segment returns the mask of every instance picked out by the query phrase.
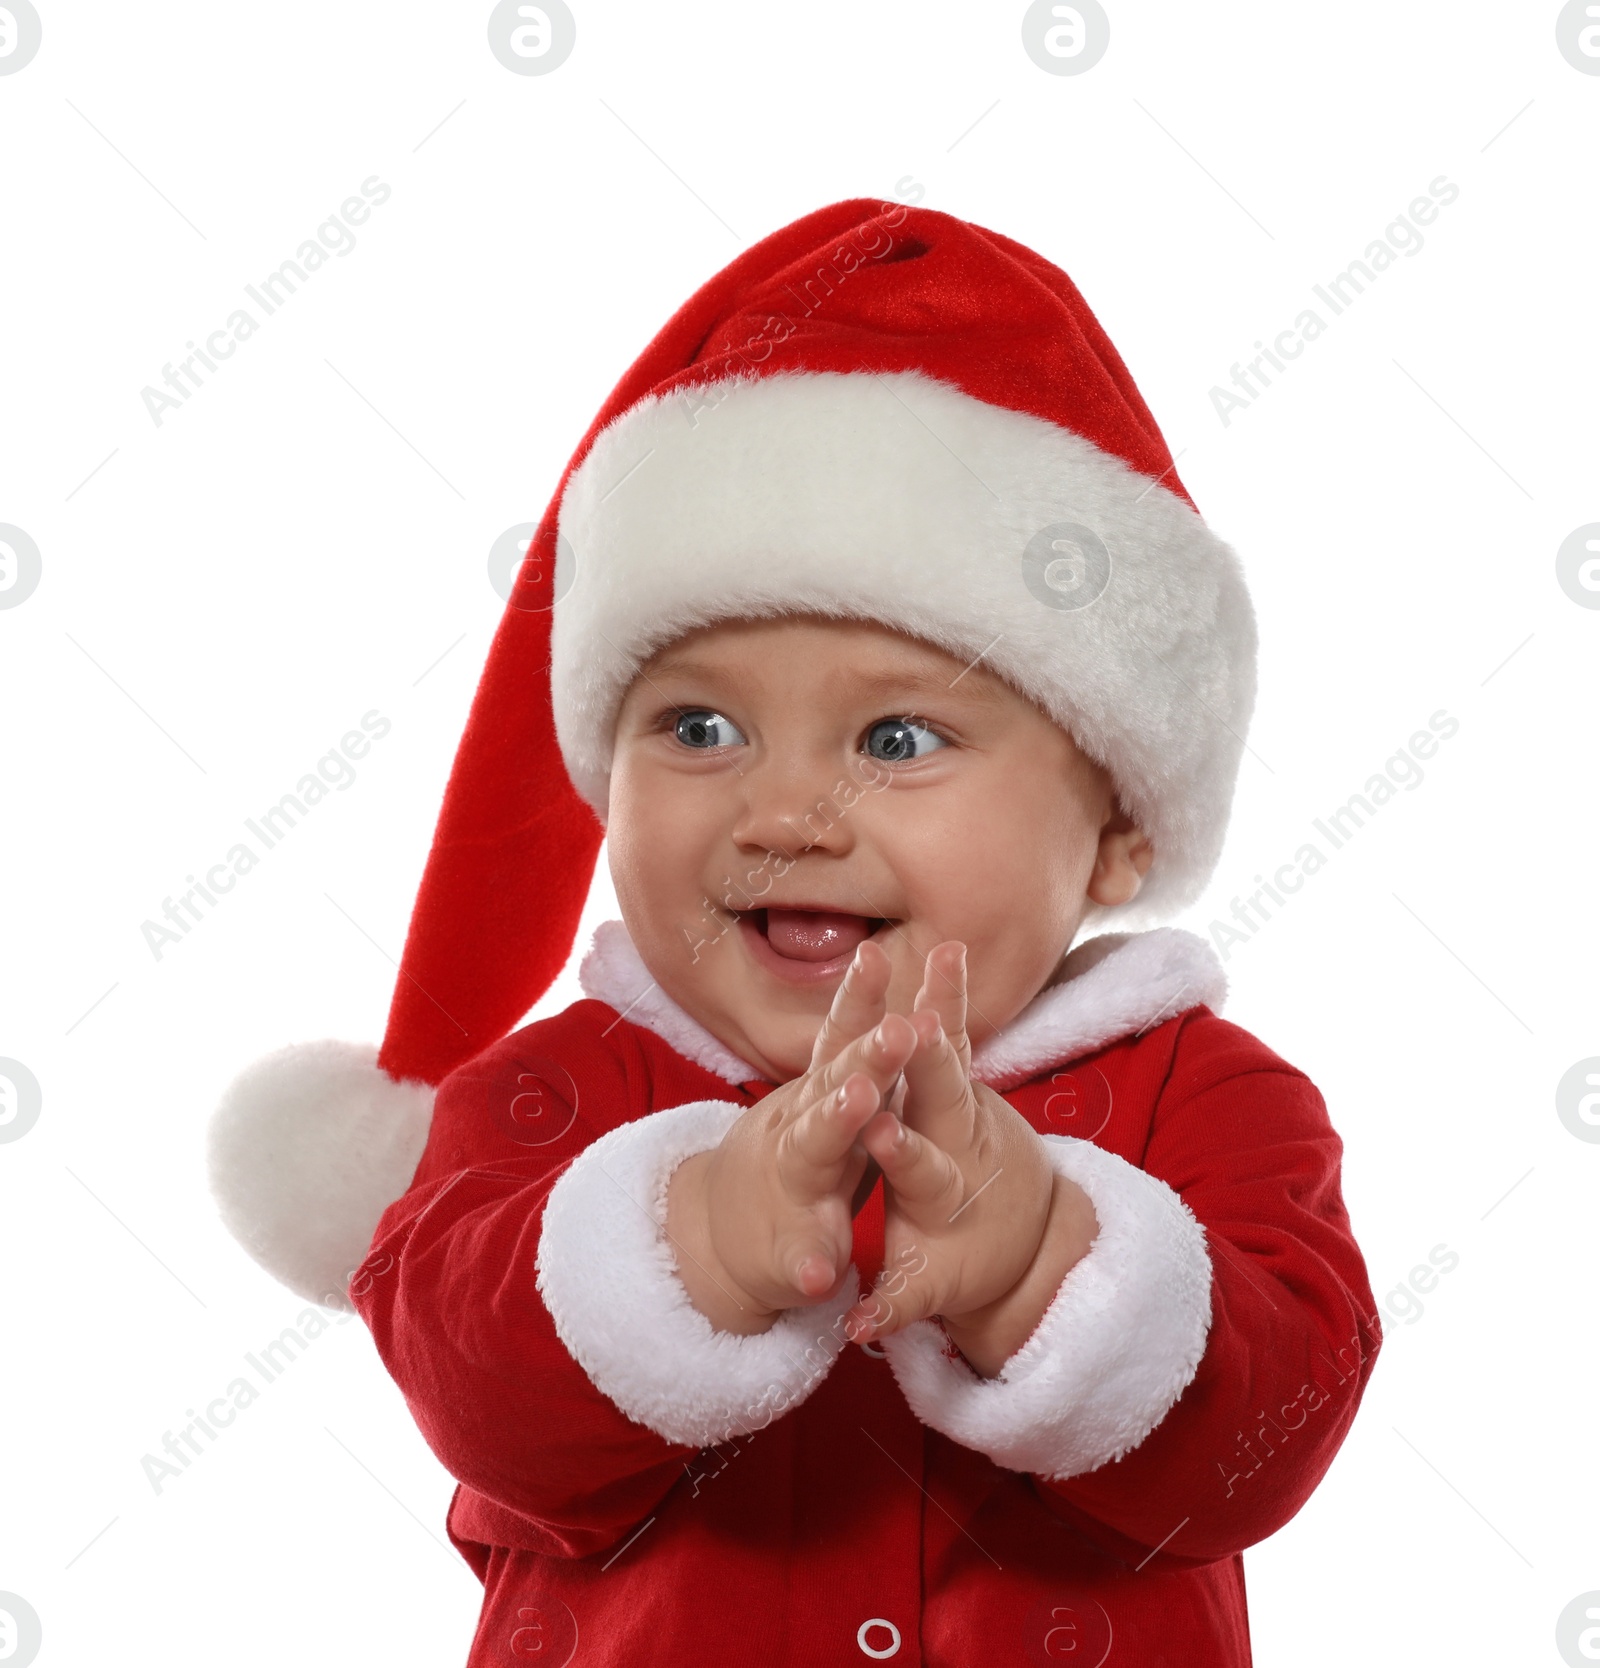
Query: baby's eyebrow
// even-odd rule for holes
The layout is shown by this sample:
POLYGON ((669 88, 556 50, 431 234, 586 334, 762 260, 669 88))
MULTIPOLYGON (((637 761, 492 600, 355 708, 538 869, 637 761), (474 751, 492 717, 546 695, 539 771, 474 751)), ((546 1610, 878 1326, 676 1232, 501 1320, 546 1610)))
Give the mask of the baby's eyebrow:
POLYGON ((967 676, 976 666, 967 666, 948 679, 941 670, 937 673, 897 670, 865 671, 852 675, 852 684, 864 693, 885 697, 895 694, 944 696, 959 690, 967 699, 993 704, 1003 698, 991 678, 967 676))
POLYGON ((659 677, 669 675, 680 675, 692 680, 725 679, 728 675, 726 669, 707 663, 665 653, 647 668, 650 677, 659 677))
MULTIPOLYGON (((1004 698, 991 678, 967 675, 979 669, 974 663, 947 679, 942 672, 903 669, 861 670, 850 675, 850 687, 864 695, 885 698, 898 694, 911 698, 924 695, 943 696, 958 690, 969 700, 992 704, 1004 698)), ((692 681, 726 683, 731 674, 728 669, 687 656, 676 657, 668 653, 651 670, 651 677, 679 676, 692 681)))

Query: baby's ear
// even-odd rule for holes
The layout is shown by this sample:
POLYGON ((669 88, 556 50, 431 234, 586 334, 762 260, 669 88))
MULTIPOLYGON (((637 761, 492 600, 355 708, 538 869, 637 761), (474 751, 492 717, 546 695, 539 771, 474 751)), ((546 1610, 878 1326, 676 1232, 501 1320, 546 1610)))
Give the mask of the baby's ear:
POLYGON ((1110 907, 1129 902, 1138 892, 1154 860, 1154 847, 1148 838, 1121 806, 1119 800, 1101 831, 1094 867, 1086 891, 1092 902, 1110 907))

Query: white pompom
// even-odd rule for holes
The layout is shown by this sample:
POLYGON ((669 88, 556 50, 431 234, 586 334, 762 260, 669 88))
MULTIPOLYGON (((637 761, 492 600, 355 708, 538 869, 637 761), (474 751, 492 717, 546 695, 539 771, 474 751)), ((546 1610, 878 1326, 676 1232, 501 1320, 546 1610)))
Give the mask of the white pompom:
POLYGON ((420 1081, 397 1081, 377 1066, 377 1048, 329 1039, 285 1047, 251 1064, 228 1088, 209 1123, 208 1154, 211 1188, 226 1227, 261 1266, 301 1297, 329 1307, 348 1309, 347 1281, 365 1257, 382 1210, 406 1191, 422 1154, 431 1120, 434 1088, 420 1081))

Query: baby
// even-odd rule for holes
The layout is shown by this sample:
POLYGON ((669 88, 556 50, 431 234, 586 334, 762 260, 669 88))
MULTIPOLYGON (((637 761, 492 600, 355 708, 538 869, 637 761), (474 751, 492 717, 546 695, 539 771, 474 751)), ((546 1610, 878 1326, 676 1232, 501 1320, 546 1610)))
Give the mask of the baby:
POLYGON ((518 575, 452 772, 380 1053, 332 1041, 281 1051, 243 1074, 213 1120, 212 1179, 227 1222, 262 1263, 310 1299, 357 1307, 430 1446, 458 1481, 447 1530, 486 1588, 469 1663, 716 1664, 1106 1662, 1240 1668, 1251 1660, 1241 1551, 1285 1524, 1312 1493, 1350 1427, 1380 1339, 1370 1289, 1339 1191, 1340 1142, 1312 1083, 1219 1011, 1226 982, 1207 942, 1171 927, 1128 930, 1197 898, 1217 860, 1254 692, 1255 625, 1236 558, 1195 513, 1129 373, 1066 275, 1021 244, 935 211, 848 201, 807 216, 744 253, 685 303, 619 384, 576 453, 518 575), (601 927, 580 972, 586 1000, 518 1028, 569 955, 602 831, 623 920, 601 927))

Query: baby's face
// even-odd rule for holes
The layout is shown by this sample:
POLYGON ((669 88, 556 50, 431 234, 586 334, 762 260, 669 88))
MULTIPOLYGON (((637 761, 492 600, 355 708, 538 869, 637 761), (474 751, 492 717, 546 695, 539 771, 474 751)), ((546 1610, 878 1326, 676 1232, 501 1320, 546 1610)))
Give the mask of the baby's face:
POLYGON ((794 617, 717 625, 682 638, 659 652, 632 683, 619 712, 608 816, 609 861, 625 922, 647 967, 667 995, 769 1080, 783 1082, 805 1071, 816 1033, 858 944, 870 935, 891 959, 890 1010, 909 1012, 931 948, 953 938, 968 945, 970 1032, 974 1045, 1008 1023, 1052 977, 1090 899, 1112 905, 1133 896, 1153 852, 1117 805, 1109 776, 1039 709, 984 669, 875 624, 794 617))

